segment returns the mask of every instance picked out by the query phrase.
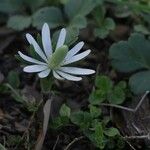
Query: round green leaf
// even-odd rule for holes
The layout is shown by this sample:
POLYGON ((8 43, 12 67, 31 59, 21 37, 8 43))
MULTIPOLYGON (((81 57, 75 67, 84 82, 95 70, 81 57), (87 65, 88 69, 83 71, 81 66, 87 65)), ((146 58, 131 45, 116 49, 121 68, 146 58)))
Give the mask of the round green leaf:
POLYGON ((117 128, 115 128, 111 127, 113 128, 109 128, 104 131, 104 134, 110 137, 115 137, 113 136, 119 135, 119 132, 117 128))
POLYGON ((66 2, 65 8, 65 12, 68 16, 70 19, 74 18, 74 17, 79 15, 84 16, 90 13, 93 9, 94 8, 99 4, 103 2, 99 0, 69 0, 67 4, 66 2))
POLYGON ((38 10, 38 11, 33 14, 33 23, 32 21, 33 26, 39 29, 41 29, 41 28, 46 21, 48 23, 50 28, 54 28, 62 25, 63 23, 62 13, 61 13, 60 9, 59 9, 56 7, 45 7, 38 10))
POLYGON ((114 88, 108 97, 109 102, 113 104, 119 104, 123 103, 123 102, 125 99, 125 94, 123 89, 118 86, 115 86, 114 88))
POLYGON ((21 31, 22 30, 29 27, 31 23, 31 18, 32 17, 28 16, 17 15, 15 16, 10 17, 7 23, 7 26, 15 30, 21 31))
POLYGON ((131 76, 129 81, 129 85, 130 85, 132 91, 136 94, 142 94, 148 90, 149 92, 150 90, 150 71, 143 71, 138 73, 137 73, 131 76))
POLYGON ((70 117, 71 109, 65 104, 64 103, 61 107, 60 111, 58 112, 60 112, 60 116, 63 116, 70 117))
POLYGON ((139 34, 133 34, 129 39, 127 42, 123 41, 116 43, 112 45, 109 51, 109 57, 112 61, 112 65, 118 70, 122 72, 128 72, 135 71, 141 69, 150 69, 150 42, 146 39, 145 39, 143 35, 139 34))

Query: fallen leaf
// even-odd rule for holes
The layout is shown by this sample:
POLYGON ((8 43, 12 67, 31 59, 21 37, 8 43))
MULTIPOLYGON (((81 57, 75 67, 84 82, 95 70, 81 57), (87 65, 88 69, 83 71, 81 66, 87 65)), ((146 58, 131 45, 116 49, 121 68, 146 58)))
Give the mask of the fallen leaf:
POLYGON ((51 105, 52 100, 51 99, 47 100, 47 101, 44 106, 43 110, 44 114, 43 126, 42 133, 40 134, 38 139, 37 142, 35 149, 36 150, 41 150, 42 148, 45 137, 47 130, 49 119, 50 115, 51 105))

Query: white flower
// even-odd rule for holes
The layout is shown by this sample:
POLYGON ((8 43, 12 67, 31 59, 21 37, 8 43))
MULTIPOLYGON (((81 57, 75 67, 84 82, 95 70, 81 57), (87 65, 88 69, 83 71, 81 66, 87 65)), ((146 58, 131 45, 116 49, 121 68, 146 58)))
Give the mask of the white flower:
POLYGON ((73 75, 87 75, 95 73, 95 71, 94 70, 81 68, 76 67, 72 67, 64 66, 80 60, 87 56, 91 51, 92 50, 86 50, 86 51, 79 54, 76 54, 80 51, 84 44, 84 42, 80 42, 76 45, 70 50, 68 52, 68 47, 64 44, 66 36, 66 31, 63 27, 60 32, 58 40, 56 46, 55 50, 53 53, 51 40, 49 27, 47 23, 45 23, 42 28, 42 37, 43 51, 33 37, 29 34, 27 32, 26 37, 27 39, 30 44, 33 45, 35 52, 39 55, 42 60, 43 61, 35 59, 23 54, 22 52, 18 51, 18 54, 25 60, 34 64, 24 67, 24 72, 32 73, 37 72, 39 77, 41 78, 45 78, 46 77, 52 72, 54 77, 60 80, 67 79, 67 80, 78 81, 82 79, 81 77, 75 76, 73 75))

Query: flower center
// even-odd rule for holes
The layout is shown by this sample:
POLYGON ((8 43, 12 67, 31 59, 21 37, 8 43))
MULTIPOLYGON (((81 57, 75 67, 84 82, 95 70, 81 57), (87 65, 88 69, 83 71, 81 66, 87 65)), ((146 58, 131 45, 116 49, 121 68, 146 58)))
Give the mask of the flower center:
POLYGON ((58 48, 57 48, 48 61, 48 65, 50 69, 58 69, 60 66, 62 62, 66 56, 68 52, 68 46, 64 45, 62 46, 58 48))

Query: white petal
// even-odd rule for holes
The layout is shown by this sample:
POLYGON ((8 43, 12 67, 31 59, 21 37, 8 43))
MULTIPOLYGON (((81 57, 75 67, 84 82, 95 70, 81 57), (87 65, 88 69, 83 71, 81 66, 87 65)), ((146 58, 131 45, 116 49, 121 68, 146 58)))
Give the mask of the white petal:
POLYGON ((60 80, 64 80, 64 78, 62 78, 62 77, 58 75, 59 74, 54 71, 53 72, 53 76, 57 79, 60 80))
POLYGON ((44 78, 48 76, 51 70, 49 69, 47 69, 39 73, 38 72, 38 76, 41 78, 44 78))
POLYGON ((63 65, 71 64, 72 63, 78 61, 82 59, 88 55, 90 55, 88 54, 92 51, 90 50, 86 50, 86 51, 76 55, 67 60, 64 60, 63 65))
POLYGON ((35 59, 23 54, 22 52, 18 51, 19 56, 25 60, 29 62, 41 65, 48 65, 45 63, 35 59))
POLYGON ((42 65, 30 65, 25 67, 24 66, 24 70, 23 68, 24 72, 32 73, 30 72, 40 72, 44 70, 48 69, 48 66, 42 65))
POLYGON ((30 44, 33 45, 34 49, 39 56, 44 60, 47 62, 47 59, 45 55, 40 47, 32 36, 33 35, 31 35, 27 33, 26 36, 27 39, 30 44))
POLYGON ((66 36, 66 29, 64 28, 62 29, 61 29, 57 43, 56 48, 56 49, 64 45, 65 40, 66 36))
POLYGON ((65 58, 66 60, 70 58, 80 51, 84 44, 84 42, 80 42, 72 48, 67 54, 65 58))
POLYGON ((95 71, 90 69, 81 68, 75 67, 61 67, 60 70, 67 73, 77 75, 87 75, 95 73, 95 71))
POLYGON ((73 76, 68 74, 61 71, 55 71, 64 78, 68 80, 75 81, 79 81, 83 79, 80 77, 73 76))
POLYGON ((49 27, 47 23, 44 23, 43 27, 42 28, 42 41, 44 50, 47 57, 48 59, 49 57, 52 53, 52 47, 51 43, 50 32, 49 27))

